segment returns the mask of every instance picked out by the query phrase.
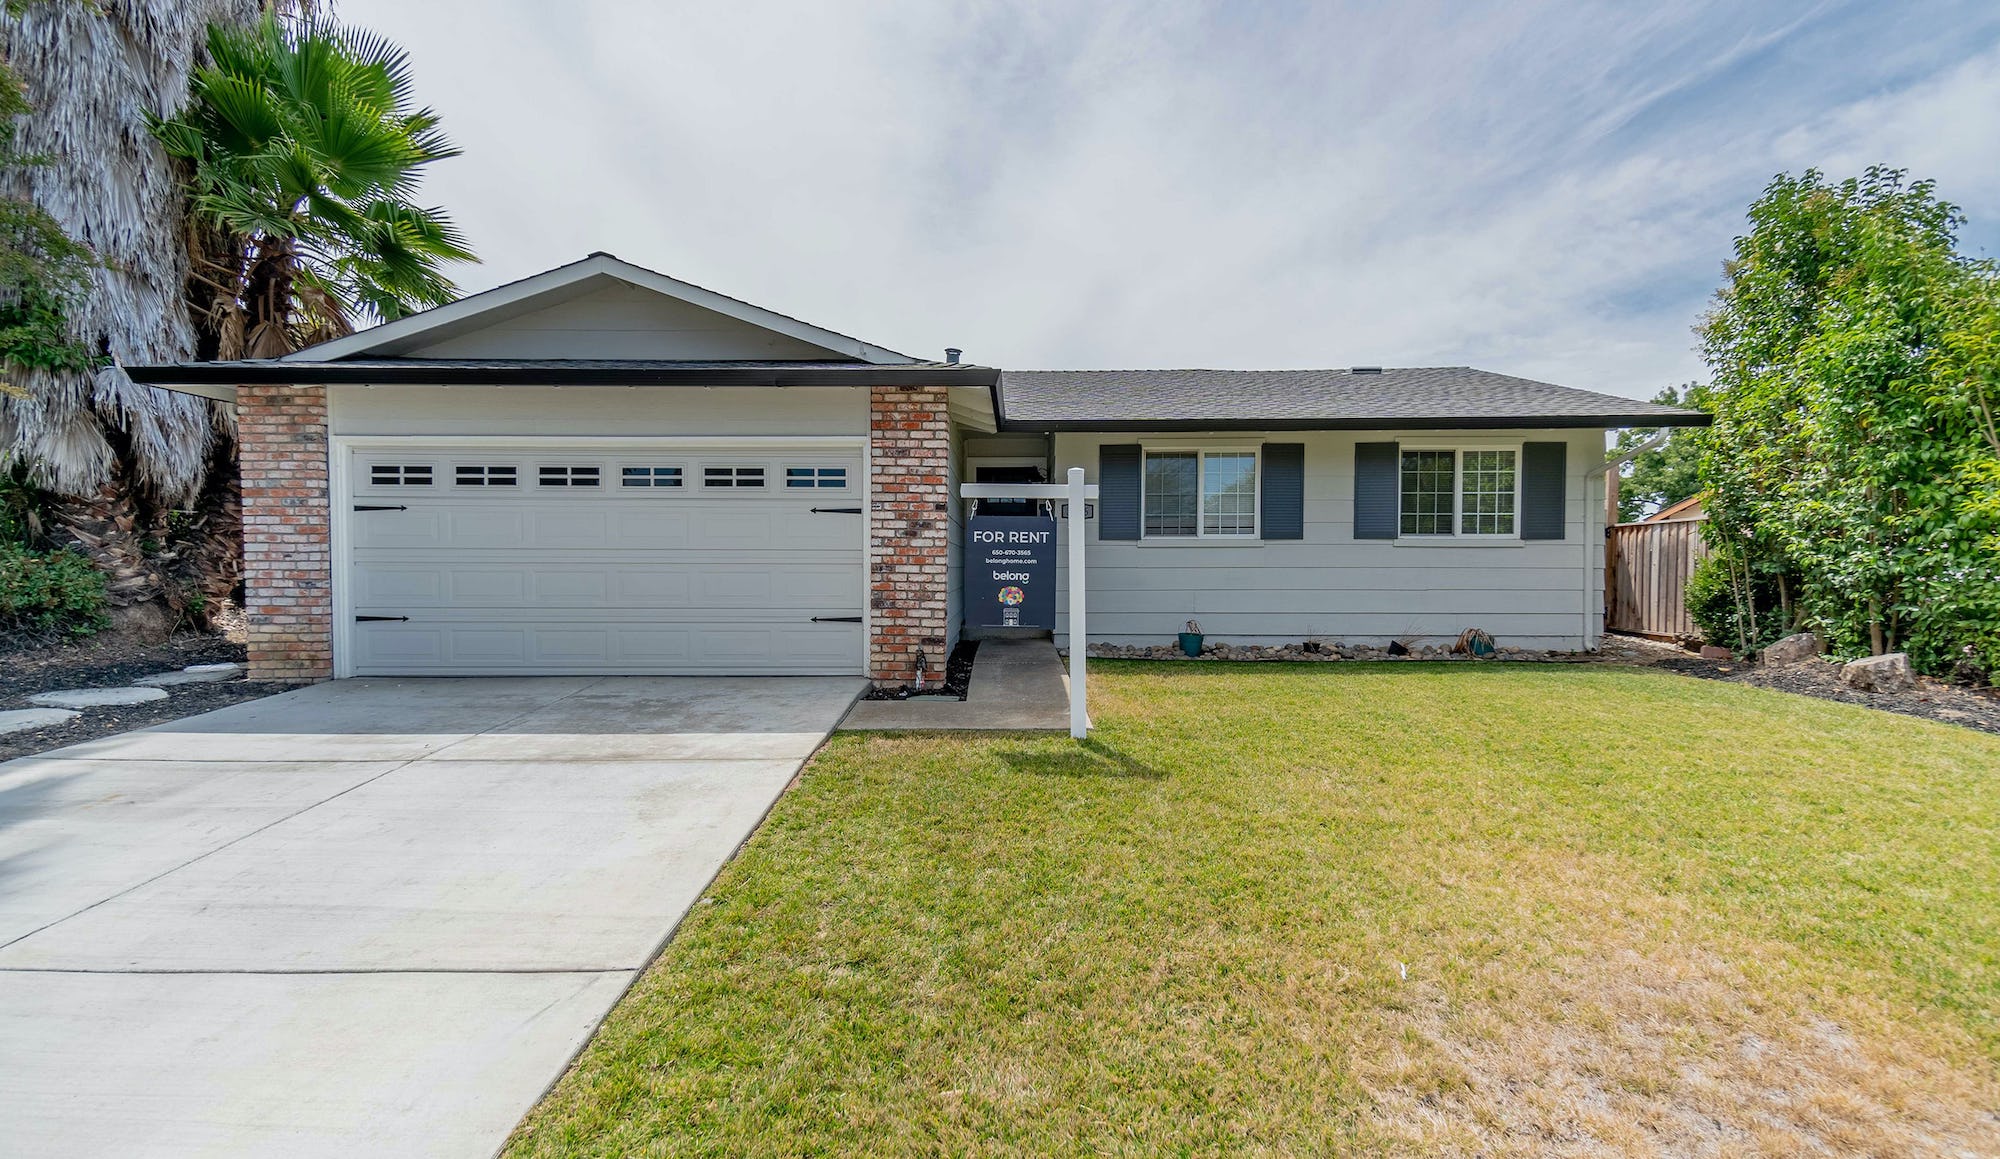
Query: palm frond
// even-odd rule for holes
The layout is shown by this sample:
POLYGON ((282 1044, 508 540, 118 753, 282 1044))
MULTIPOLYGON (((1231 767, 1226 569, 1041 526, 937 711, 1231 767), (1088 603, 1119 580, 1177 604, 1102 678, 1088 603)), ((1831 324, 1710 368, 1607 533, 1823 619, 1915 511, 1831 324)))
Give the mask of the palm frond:
POLYGON ((406 53, 375 33, 349 28, 317 15, 303 20, 263 19, 256 27, 216 38, 215 66, 198 72, 193 103, 184 116, 158 130, 176 152, 194 159, 193 207, 210 228, 235 240, 228 249, 241 264, 225 281, 245 287, 242 306, 249 317, 219 345, 238 345, 253 353, 323 339, 370 319, 385 319, 450 300, 456 291, 443 266, 478 259, 444 212, 411 205, 423 166, 456 153, 433 110, 411 108, 411 67, 406 53), (269 253, 280 253, 291 269, 283 277, 270 272, 269 253), (275 285, 283 302, 265 301, 275 285), (260 264, 252 292, 252 261, 260 264))
MULTIPOLYGON (((184 300, 189 267, 177 157, 194 158, 194 124, 181 116, 197 62, 217 40, 209 31, 247 24, 256 13, 256 0, 122 0, 117 5, 34 4, 0 21, 0 50, 20 77, 31 112, 17 122, 17 144, 49 163, 0 173, 0 194, 33 202, 102 259, 64 318, 71 336, 89 350, 105 352, 114 363, 176 362, 193 352, 196 337, 184 300), (146 111, 160 112, 163 125, 186 125, 157 133, 146 111)), ((18 391, 0 397, 0 456, 28 464, 42 486, 69 495, 93 494, 108 478, 114 456, 103 434, 106 424, 128 431, 142 483, 169 500, 191 494, 201 482, 211 439, 222 429, 219 409, 201 400, 134 385, 114 366, 107 372, 22 373, 11 378, 18 391)))

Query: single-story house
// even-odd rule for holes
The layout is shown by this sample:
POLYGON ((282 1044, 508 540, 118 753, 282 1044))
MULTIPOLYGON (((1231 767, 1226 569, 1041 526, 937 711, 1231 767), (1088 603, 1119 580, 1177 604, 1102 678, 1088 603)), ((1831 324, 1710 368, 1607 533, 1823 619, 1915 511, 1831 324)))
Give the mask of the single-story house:
POLYGON ((1446 640, 1473 626, 1523 648, 1592 649, 1602 629, 1602 476, 1607 428, 1705 424, 1702 414, 1465 367, 1301 370, 1021 371, 913 358, 601 254, 278 359, 129 368, 135 380, 234 401, 238 412, 251 670, 257 678, 506 674, 863 674, 885 683, 940 670, 961 629, 962 481, 1052 480, 1081 465, 1102 495, 1086 527, 1090 641, 1160 644, 1195 618, 1212 639, 1236 642, 1446 640))

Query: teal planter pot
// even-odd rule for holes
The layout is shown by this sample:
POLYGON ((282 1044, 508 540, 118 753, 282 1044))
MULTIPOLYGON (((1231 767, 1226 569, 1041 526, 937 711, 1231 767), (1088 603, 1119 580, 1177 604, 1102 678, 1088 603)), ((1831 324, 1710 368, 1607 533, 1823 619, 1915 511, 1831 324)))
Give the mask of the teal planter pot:
POLYGON ((1204 636, 1201 632, 1180 632, 1178 636, 1178 642, 1183 654, 1190 658, 1198 658, 1201 654, 1204 636))

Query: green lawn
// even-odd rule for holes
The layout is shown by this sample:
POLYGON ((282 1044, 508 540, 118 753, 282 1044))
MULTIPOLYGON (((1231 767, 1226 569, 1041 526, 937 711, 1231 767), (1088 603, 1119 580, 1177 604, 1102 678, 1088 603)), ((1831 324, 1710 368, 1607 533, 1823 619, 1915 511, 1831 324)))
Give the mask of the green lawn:
POLYGON ((1101 663, 1092 669, 1097 732, 1088 744, 1016 735, 840 735, 821 753, 511 1146, 509 1156, 702 1154, 1747 1153, 1995 1154, 2000 1141, 2000 737, 1757 689, 1610 666, 1101 663))

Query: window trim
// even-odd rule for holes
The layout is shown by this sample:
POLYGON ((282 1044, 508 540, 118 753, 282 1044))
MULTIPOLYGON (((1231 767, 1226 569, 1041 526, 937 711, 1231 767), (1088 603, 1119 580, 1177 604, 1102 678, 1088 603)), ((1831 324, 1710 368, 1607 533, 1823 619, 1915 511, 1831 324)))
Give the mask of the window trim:
POLYGON ((1162 544, 1208 542, 1231 544, 1262 543, 1263 444, 1211 444, 1141 443, 1139 503, 1140 541, 1162 544), (1149 534, 1145 529, 1147 460, 1152 454, 1194 453, 1197 457, 1195 534, 1191 536, 1149 534), (1205 531, 1205 507, 1206 457, 1211 454, 1250 454, 1253 458, 1253 508, 1252 532, 1248 534, 1210 534, 1205 531))
POLYGON ((1521 541, 1523 486, 1523 441, 1505 442, 1399 442, 1397 457, 1397 542, 1438 543, 1459 541, 1481 543, 1508 543, 1521 541), (1464 470, 1463 457, 1466 452, 1510 451, 1514 454, 1513 531, 1504 533, 1470 533, 1462 531, 1464 470), (1453 454, 1452 512, 1449 522, 1450 531, 1443 533, 1407 533, 1402 530, 1402 455, 1409 452, 1448 452, 1453 454))

